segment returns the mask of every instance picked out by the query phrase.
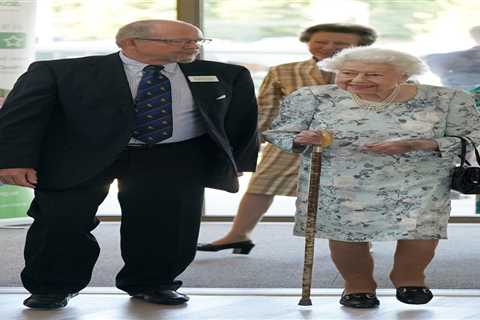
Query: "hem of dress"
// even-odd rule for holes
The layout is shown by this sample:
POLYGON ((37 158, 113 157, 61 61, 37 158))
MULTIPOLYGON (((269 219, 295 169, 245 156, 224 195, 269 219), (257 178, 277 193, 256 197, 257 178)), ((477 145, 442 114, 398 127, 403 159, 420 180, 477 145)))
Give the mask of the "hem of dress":
MULTIPOLYGON (((339 241, 350 242, 359 242, 382 241, 387 241, 410 240, 444 240, 448 239, 447 235, 433 236, 425 237, 427 236, 419 237, 406 236, 392 237, 388 238, 388 237, 375 238, 361 239, 348 239, 322 234, 315 234, 315 239, 322 239, 339 241)), ((293 235, 300 237, 305 237, 305 234, 302 232, 294 232, 293 235)))

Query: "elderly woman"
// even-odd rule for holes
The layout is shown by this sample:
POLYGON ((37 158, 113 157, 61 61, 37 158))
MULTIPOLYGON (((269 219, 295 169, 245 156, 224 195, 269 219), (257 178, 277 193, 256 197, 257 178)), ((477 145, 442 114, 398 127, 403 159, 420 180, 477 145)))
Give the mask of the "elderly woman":
POLYGON ((329 239, 332 259, 346 283, 340 302, 347 307, 370 308, 380 305, 375 293, 377 285, 373 277, 374 264, 367 242, 396 240, 397 244, 390 278, 397 291, 397 299, 407 304, 425 304, 434 297, 426 285, 424 271, 433 258, 438 240, 446 238, 450 210, 449 189, 452 169, 459 152, 459 139, 450 135, 466 135, 480 143, 478 127, 480 116, 475 109, 473 98, 463 91, 408 82, 409 77, 422 73, 425 68, 420 60, 408 54, 391 50, 367 47, 360 47, 344 50, 320 64, 324 69, 336 72, 336 85, 316 86, 302 88, 287 96, 282 104, 280 114, 273 123, 272 129, 264 133, 266 139, 284 150, 302 154, 294 234, 303 236, 306 222, 308 174, 312 145, 322 143, 321 130, 327 130, 335 136, 332 145, 324 150, 317 217, 316 237, 329 239))

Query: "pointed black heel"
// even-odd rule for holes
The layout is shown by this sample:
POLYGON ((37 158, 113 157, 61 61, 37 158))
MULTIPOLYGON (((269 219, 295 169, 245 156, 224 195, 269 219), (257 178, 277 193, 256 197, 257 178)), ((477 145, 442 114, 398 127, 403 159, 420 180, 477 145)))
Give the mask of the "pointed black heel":
POLYGON ((255 245, 250 240, 250 243, 241 247, 234 248, 232 253, 235 254, 243 254, 248 255, 255 245))
POLYGON ((233 253, 236 254, 241 254, 248 255, 255 245, 251 240, 246 240, 246 241, 224 244, 220 245, 216 245, 209 243, 205 244, 199 243, 197 246, 197 251, 201 251, 214 252, 227 249, 233 249, 233 253))

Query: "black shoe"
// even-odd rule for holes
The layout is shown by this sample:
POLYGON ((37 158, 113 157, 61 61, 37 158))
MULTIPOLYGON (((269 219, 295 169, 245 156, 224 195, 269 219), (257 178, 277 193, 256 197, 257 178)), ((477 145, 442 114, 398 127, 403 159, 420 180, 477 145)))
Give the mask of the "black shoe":
POLYGON ((210 244, 212 243, 205 244, 199 243, 197 246, 197 250, 200 251, 207 251, 214 252, 226 249, 233 249, 233 253, 236 254, 249 254, 252 249, 255 245, 251 240, 247 240, 245 241, 218 245, 210 244))
POLYGON ((71 293, 69 294, 33 294, 25 300, 24 300, 23 304, 28 307, 33 308, 53 309, 60 308, 67 306, 69 300, 79 293, 71 293))
POLYGON ((396 289, 396 298, 400 301, 407 304, 425 304, 429 302, 433 298, 433 294, 428 288, 424 287, 400 287, 396 289))
POLYGON ((143 292, 141 292, 131 295, 135 298, 141 299, 147 302, 158 304, 169 305, 177 305, 185 303, 189 301, 189 297, 174 290, 165 289, 163 290, 154 290, 143 292))
POLYGON ((379 306, 380 302, 374 293, 354 293, 350 294, 344 294, 343 293, 339 303, 347 307, 358 308, 374 308, 379 306))

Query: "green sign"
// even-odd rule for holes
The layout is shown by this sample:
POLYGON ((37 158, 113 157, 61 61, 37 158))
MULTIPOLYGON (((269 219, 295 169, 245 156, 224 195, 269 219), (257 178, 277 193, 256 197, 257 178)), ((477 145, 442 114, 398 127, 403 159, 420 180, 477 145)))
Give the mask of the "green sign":
POLYGON ((11 7, 19 7, 20 5, 20 1, 16 0, 0 0, 0 6, 11 7))
POLYGON ((26 33, 14 32, 0 32, 0 49, 22 49, 26 47, 26 39, 27 35, 26 33))
POLYGON ((476 202, 475 213, 480 215, 480 195, 476 195, 476 202))
POLYGON ((27 217, 26 213, 29 207, 33 197, 33 190, 28 188, 9 185, 0 185, 0 219, 8 218, 23 217, 27 217))

